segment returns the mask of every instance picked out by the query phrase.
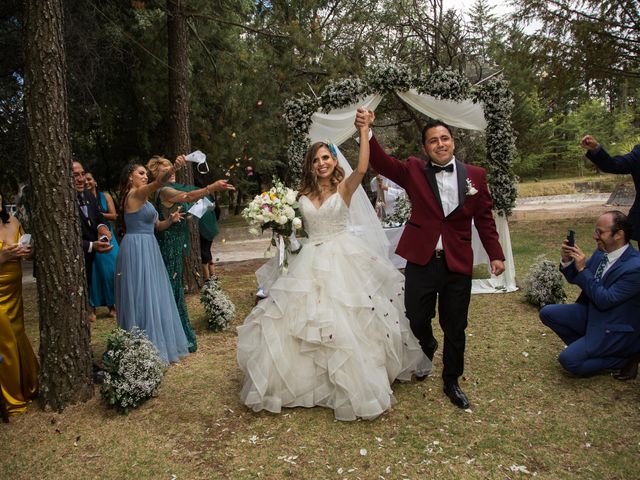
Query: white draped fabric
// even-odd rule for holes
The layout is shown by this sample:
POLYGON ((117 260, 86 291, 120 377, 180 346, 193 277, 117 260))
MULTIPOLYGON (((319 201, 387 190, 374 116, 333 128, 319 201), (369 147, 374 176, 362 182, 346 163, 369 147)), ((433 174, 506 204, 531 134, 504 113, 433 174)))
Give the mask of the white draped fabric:
POLYGON ((308 136, 312 143, 320 141, 329 141, 339 146, 353 135, 357 131, 354 125, 355 117, 355 112, 358 107, 362 107, 374 111, 382 99, 381 95, 377 94, 366 97, 362 102, 340 109, 335 109, 328 113, 317 112, 312 115, 312 124, 310 128, 308 136))
POLYGON ((473 130, 483 131, 487 125, 481 105, 474 103, 470 100, 456 102, 449 100, 440 100, 428 95, 420 94, 414 90, 408 90, 410 91, 397 93, 400 98, 409 105, 420 112, 427 115, 431 118, 441 120, 452 126, 473 130))
MULTIPOLYGON (((440 119, 453 126, 474 130, 485 130, 486 124, 482 106, 471 101, 455 102, 448 100, 440 100, 428 95, 423 95, 412 90, 407 92, 396 92, 400 98, 415 109, 432 118, 440 119)), ((374 110, 383 98, 378 93, 367 97, 362 101, 340 109, 335 109, 328 113, 317 112, 313 114, 309 135, 310 142, 327 141, 340 145, 357 131, 354 125, 356 108, 361 107, 374 110)), ((495 222, 505 256, 505 264, 506 270, 501 276, 484 279, 475 279, 472 283, 472 293, 492 293, 511 292, 517 290, 514 265, 508 223, 505 217, 496 214, 495 222)), ((397 267, 403 268, 405 261, 394 253, 404 227, 384 230, 390 243, 389 256, 397 267)), ((480 241, 477 231, 473 227, 473 237, 474 265, 488 264, 488 257, 480 241)))

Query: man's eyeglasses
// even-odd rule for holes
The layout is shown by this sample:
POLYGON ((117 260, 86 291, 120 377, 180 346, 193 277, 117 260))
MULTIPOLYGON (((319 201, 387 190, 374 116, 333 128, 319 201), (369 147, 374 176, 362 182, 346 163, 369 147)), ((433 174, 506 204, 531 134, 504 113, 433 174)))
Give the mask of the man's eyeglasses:
POLYGON ((595 227, 594 232, 597 237, 601 237, 604 233, 609 233, 612 235, 616 233, 619 229, 613 229, 613 227, 610 229, 606 230, 602 230, 598 228, 596 228, 595 227))

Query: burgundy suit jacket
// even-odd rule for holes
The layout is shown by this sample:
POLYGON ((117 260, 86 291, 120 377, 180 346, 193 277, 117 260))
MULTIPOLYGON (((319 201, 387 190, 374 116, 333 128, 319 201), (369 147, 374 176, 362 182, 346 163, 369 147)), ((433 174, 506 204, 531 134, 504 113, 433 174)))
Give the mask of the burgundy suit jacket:
POLYGON ((472 219, 490 260, 505 260, 496 229, 492 213, 492 200, 487 186, 485 169, 456 161, 459 196, 459 206, 445 217, 442 207, 434 172, 426 167, 428 163, 419 158, 409 157, 404 163, 388 155, 373 136, 370 141, 370 163, 376 171, 404 188, 412 202, 412 212, 396 249, 396 253, 410 262, 421 265, 426 265, 433 255, 439 236, 442 235, 443 246, 447 265, 451 271, 471 276, 473 270, 472 227, 472 219), (467 177, 478 192, 472 196, 467 193, 467 177))

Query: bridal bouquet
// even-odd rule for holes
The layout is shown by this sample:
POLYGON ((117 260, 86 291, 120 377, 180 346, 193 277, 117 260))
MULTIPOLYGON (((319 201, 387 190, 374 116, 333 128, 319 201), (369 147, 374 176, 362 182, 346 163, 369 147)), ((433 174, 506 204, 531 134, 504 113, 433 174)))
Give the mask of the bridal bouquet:
POLYGON ((248 206, 243 210, 242 215, 249 224, 249 232, 256 236, 268 229, 272 230, 271 245, 278 248, 280 253, 279 264, 285 271, 288 266, 288 256, 299 252, 302 246, 296 237, 307 237, 307 233, 303 230, 297 197, 298 192, 283 185, 279 180, 274 177, 272 188, 256 196, 248 206))

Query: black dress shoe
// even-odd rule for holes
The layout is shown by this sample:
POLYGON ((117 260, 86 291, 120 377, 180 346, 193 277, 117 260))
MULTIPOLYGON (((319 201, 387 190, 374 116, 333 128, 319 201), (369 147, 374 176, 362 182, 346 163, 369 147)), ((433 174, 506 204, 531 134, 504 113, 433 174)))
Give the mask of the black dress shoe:
POLYGON ((457 383, 450 383, 444 385, 444 392, 449 398, 453 404, 462 409, 466 409, 469 408, 470 404, 466 396, 457 383))
POLYGON ((640 359, 640 353, 637 353, 629 359, 620 371, 616 373, 612 373, 612 376, 618 380, 624 381, 629 380, 635 379, 638 374, 638 370, 640 359))

